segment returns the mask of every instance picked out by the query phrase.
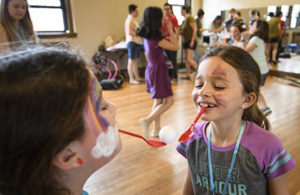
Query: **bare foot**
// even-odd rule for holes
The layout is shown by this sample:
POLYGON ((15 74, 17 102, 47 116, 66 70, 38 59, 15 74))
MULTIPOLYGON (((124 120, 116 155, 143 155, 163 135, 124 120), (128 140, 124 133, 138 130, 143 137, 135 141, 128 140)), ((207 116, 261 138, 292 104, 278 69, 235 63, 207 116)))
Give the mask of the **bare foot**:
POLYGON ((153 138, 154 137, 159 137, 159 134, 160 130, 155 130, 153 129, 151 134, 153 138))
POLYGON ((141 118, 139 121, 141 125, 142 134, 147 140, 148 138, 148 126, 149 126, 148 122, 146 118, 141 118))
POLYGON ((137 85, 142 84, 138 81, 136 80, 132 80, 131 79, 130 84, 137 85))
POLYGON ((139 79, 135 79, 139 82, 140 82, 140 83, 145 81, 145 80, 141 78, 137 78, 139 79))

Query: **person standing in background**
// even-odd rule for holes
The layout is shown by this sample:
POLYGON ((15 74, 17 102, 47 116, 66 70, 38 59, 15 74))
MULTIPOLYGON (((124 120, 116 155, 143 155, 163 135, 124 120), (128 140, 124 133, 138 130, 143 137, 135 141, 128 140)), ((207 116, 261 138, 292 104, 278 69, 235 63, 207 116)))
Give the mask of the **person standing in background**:
POLYGON ((279 55, 282 50, 281 48, 282 46, 282 40, 284 37, 286 33, 285 21, 281 19, 282 17, 283 16, 281 10, 278 14, 277 12, 277 17, 279 18, 280 24, 280 28, 281 26, 279 33, 279 39, 278 46, 277 50, 276 61, 279 62, 279 55))
POLYGON ((242 17, 241 12, 239 11, 237 11, 238 18, 237 19, 242 21, 244 25, 243 24, 243 28, 247 29, 246 28, 246 19, 242 17))
POLYGON ((249 14, 250 18, 248 25, 249 29, 251 27, 254 22, 255 21, 260 18, 260 14, 259 10, 255 9, 251 9, 253 10, 250 10, 249 14))
MULTIPOLYGON (((170 35, 166 27, 166 21, 168 21, 172 24, 174 33, 177 37, 178 40, 179 32, 179 27, 177 19, 173 14, 172 7, 170 4, 166 3, 164 5, 164 17, 162 22, 162 26, 164 38, 165 39, 170 42, 170 35)), ((165 49, 166 50, 164 50, 168 58, 172 63, 173 67, 172 69, 169 69, 169 74, 173 82, 177 82, 178 78, 177 71, 177 51, 173 51, 165 49)))
POLYGON ((230 17, 230 19, 234 20, 235 19, 240 17, 237 10, 234 8, 233 8, 229 11, 230 17))
POLYGON ((191 67, 195 70, 197 70, 197 62, 193 60, 192 56, 193 56, 195 50, 197 45, 197 28, 195 20, 190 14, 190 8, 186 6, 183 6, 181 10, 181 15, 185 17, 185 19, 183 23, 183 44, 185 60, 185 64, 187 73, 186 74, 182 79, 190 79, 191 67))
POLYGON ((219 14, 218 16, 216 16, 214 20, 212 22, 209 27, 209 31, 215 33, 219 33, 224 30, 225 27, 222 25, 222 18, 219 14))
MULTIPOLYGON (((261 76, 261 80, 260 87, 262 88, 265 84, 265 82, 269 72, 269 70, 266 59, 265 50, 266 48, 265 43, 269 43, 269 27, 267 22, 263 20, 257 19, 259 20, 254 21, 252 25, 249 30, 251 36, 249 41, 247 45, 244 48, 245 51, 249 52, 249 53, 257 63, 260 69, 261 76)), ((261 91, 261 89, 258 96, 258 104, 261 108, 261 112, 266 116, 272 113, 272 110, 268 107, 265 99, 261 91)))
POLYGON ((203 28, 202 27, 202 20, 204 16, 205 13, 203 9, 199 9, 197 13, 197 17, 196 21, 197 27, 197 35, 198 39, 200 39, 202 35, 202 32, 208 30, 203 28))
POLYGON ((135 19, 137 18, 139 13, 138 11, 138 7, 134 4, 130 4, 128 7, 129 10, 129 14, 125 22, 125 27, 126 41, 128 52, 128 64, 127 68, 129 77, 129 80, 130 84, 139 84, 142 80, 139 75, 138 70, 138 65, 140 53, 142 42, 142 38, 138 36, 137 37, 136 31, 139 26, 139 25, 135 19))
POLYGON ((210 23, 209 30, 210 34, 209 41, 210 46, 214 47, 218 45, 219 44, 218 40, 219 38, 218 34, 222 32, 224 30, 225 26, 222 25, 222 18, 219 14, 218 17, 217 15, 211 24, 210 23))
POLYGON ((279 40, 279 32, 281 31, 281 27, 280 23, 279 18, 274 16, 274 13, 271 12, 269 15, 271 18, 268 22, 269 26, 269 30, 270 42, 268 45, 267 50, 267 59, 274 65, 278 64, 277 63, 276 57, 277 53, 278 44, 279 40), (272 54, 271 52, 272 50, 272 54))
POLYGON ((205 12, 204 13, 203 9, 199 9, 197 13, 196 23, 197 27, 197 31, 198 45, 196 48, 196 50, 193 57, 194 59, 198 64, 199 60, 200 56, 201 58, 200 51, 201 53, 200 48, 200 44, 201 40, 200 42, 202 36, 202 32, 207 30, 209 29, 206 29, 202 28, 202 20, 204 16, 205 12))
POLYGON ((231 8, 233 9, 230 9, 229 14, 229 19, 225 22, 227 31, 229 32, 230 29, 232 24, 234 21, 235 20, 238 18, 239 18, 239 16, 237 10, 235 8, 231 8))
POLYGON ((28 4, 26 0, 1 0, 0 21, 0 42, 1 46, 0 53, 6 50, 8 52, 11 50, 15 50, 15 48, 32 43, 36 43, 37 41, 28 9, 28 4))

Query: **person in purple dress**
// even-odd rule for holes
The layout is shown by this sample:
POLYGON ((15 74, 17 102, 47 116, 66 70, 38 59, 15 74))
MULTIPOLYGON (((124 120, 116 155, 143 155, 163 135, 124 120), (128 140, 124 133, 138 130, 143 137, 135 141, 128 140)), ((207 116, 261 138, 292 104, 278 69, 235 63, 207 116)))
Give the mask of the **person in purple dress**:
POLYGON ((162 31, 162 20, 163 14, 161 9, 157 7, 148 7, 145 11, 143 17, 140 27, 137 31, 138 35, 144 38, 144 46, 145 52, 148 62, 145 73, 146 90, 150 93, 151 97, 154 101, 153 103, 152 112, 146 117, 140 119, 142 130, 144 137, 148 138, 148 129, 151 122, 155 122, 154 129, 152 132, 152 136, 158 136, 160 129, 160 116, 166 111, 170 108, 173 103, 173 95, 170 80, 168 73, 168 68, 166 64, 165 58, 163 54, 163 49, 174 51, 178 50, 178 42, 177 38, 172 29, 172 25, 170 22, 166 22, 166 26, 169 33, 171 41, 163 40, 162 31))

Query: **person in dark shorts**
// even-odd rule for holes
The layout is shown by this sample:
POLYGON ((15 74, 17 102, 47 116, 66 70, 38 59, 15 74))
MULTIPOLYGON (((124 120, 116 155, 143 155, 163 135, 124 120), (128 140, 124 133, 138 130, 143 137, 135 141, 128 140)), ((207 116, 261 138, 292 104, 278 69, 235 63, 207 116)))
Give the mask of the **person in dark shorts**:
POLYGON ((269 42, 267 52, 268 54, 267 58, 269 61, 270 62, 275 65, 277 64, 276 55, 277 57, 277 51, 279 39, 279 34, 281 30, 281 26, 279 18, 274 16, 274 13, 271 12, 269 15, 271 18, 268 22, 269 26, 269 30, 270 44, 269 42), (272 54, 271 52, 272 50, 272 54))
POLYGON ((187 70, 186 75, 181 79, 190 79, 191 68, 192 68, 197 71, 197 64, 196 62, 192 57, 197 46, 197 40, 198 42, 197 35, 197 29, 196 22, 192 15, 190 13, 190 8, 186 6, 183 6, 181 10, 181 14, 185 17, 185 19, 183 23, 183 30, 182 35, 183 33, 183 44, 185 60, 186 72, 187 70))

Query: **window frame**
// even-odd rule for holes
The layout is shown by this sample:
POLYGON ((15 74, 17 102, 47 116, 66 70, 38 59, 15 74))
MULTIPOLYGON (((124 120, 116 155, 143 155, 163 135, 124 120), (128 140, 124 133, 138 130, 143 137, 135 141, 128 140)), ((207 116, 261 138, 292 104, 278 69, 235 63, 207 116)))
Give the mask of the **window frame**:
POLYGON ((293 4, 292 8, 289 14, 289 28, 292 29, 298 29, 299 27, 297 25, 297 20, 299 20, 300 18, 299 12, 300 12, 299 10, 298 15, 294 16, 293 15, 295 5, 298 5, 299 7, 300 4, 293 4), (292 26, 292 20, 294 17, 296 21, 294 22, 296 22, 296 26, 292 28, 291 24, 292 26))
MULTIPOLYGON (((285 24, 287 30, 295 30, 299 28, 298 26, 292 28, 291 26, 292 18, 293 18, 292 16, 292 12, 294 8, 294 5, 299 5, 297 4, 291 4, 293 5, 289 5, 289 10, 288 15, 284 16, 286 17, 285 24)), ((276 6, 276 12, 274 12, 275 17, 276 15, 280 10, 281 12, 281 7, 283 6, 276 6)), ((297 19, 299 17, 296 17, 296 21, 297 19)))
MULTIPOLYGON (((71 0, 60 0, 61 4, 60 8, 62 9, 63 13, 64 28, 67 30, 63 31, 35 31, 36 35, 40 38, 42 39, 45 38, 58 38, 65 37, 72 38, 77 37, 77 33, 75 32, 74 27, 72 13, 71 4, 71 0), (68 30, 70 32, 66 33, 68 32, 64 32, 68 30)), ((31 5, 29 3, 28 7, 31 8, 53 8, 57 9, 58 8, 57 6, 31 5)))

